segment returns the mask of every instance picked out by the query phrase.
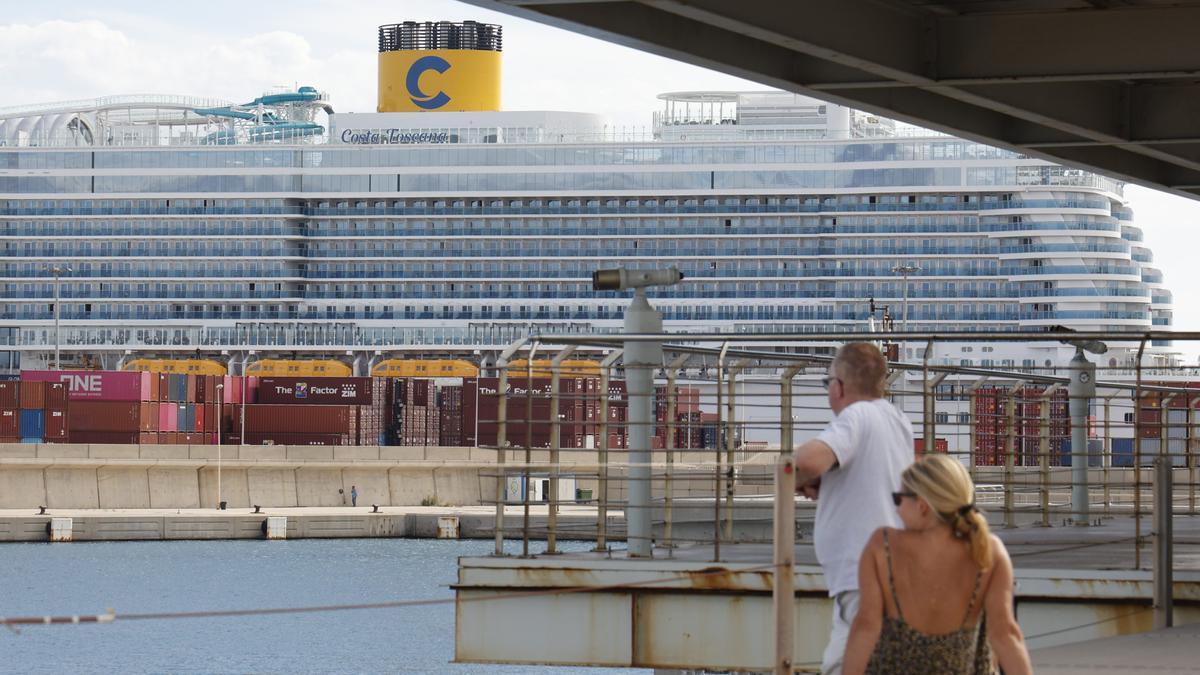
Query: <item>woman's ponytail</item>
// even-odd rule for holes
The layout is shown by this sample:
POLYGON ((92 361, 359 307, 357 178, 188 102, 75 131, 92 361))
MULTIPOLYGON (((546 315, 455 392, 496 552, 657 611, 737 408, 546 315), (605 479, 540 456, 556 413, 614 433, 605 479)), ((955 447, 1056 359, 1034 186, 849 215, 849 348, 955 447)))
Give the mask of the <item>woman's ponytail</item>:
POLYGON ((992 561, 992 543, 990 530, 985 518, 974 503, 974 485, 968 473, 959 461, 945 455, 929 454, 910 466, 902 475, 902 482, 909 489, 924 498, 944 522, 949 525, 954 536, 968 543, 973 560, 981 570, 990 569, 992 561))

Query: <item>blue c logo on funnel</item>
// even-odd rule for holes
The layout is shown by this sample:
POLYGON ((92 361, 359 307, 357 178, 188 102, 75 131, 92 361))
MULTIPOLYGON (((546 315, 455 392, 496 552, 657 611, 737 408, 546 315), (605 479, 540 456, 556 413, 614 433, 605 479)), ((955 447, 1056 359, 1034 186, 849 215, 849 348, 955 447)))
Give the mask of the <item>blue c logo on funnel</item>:
POLYGON ((416 60, 411 66, 406 77, 406 87, 413 104, 421 108, 429 110, 440 108, 448 103, 451 99, 445 92, 439 91, 433 95, 425 94, 420 88, 419 80, 422 74, 427 71, 432 70, 440 74, 446 72, 452 65, 440 56, 429 55, 416 60))

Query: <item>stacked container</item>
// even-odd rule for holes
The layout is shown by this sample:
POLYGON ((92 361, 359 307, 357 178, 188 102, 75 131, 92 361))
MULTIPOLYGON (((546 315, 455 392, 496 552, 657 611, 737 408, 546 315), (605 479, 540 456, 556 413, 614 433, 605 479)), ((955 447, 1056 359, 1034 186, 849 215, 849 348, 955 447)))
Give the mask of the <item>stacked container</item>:
POLYGON ((463 430, 464 426, 463 413, 463 385, 442 387, 437 392, 439 423, 439 445, 449 447, 463 446, 463 430))
POLYGON ((360 434, 359 423, 363 408, 368 409, 364 419, 369 428, 363 435, 377 434, 382 426, 382 412, 377 419, 373 416, 376 385, 367 377, 263 377, 258 379, 255 389, 256 404, 244 404, 246 445, 354 445, 359 443, 360 434))
POLYGON ((65 384, 58 382, 29 382, 27 383, 9 383, 18 385, 20 408, 18 424, 20 441, 26 443, 62 442, 67 440, 66 426, 67 400, 65 384))
POLYGON ((389 409, 388 400, 388 380, 383 378, 371 378, 371 404, 357 406, 358 422, 358 435, 357 444, 362 445, 385 445, 387 441, 386 436, 389 409))
POLYGON ((440 442, 440 414, 437 408, 437 389, 433 380, 420 378, 392 378, 391 383, 390 408, 387 433, 389 444, 404 446, 437 446, 440 442))
POLYGON ((262 404, 245 405, 246 445, 352 445, 356 443, 357 433, 357 417, 355 405, 306 405, 262 404))
POLYGON ((242 443, 241 435, 243 427, 242 421, 244 412, 246 406, 257 402, 257 395, 259 380, 258 376, 223 376, 222 381, 222 393, 223 405, 219 406, 219 411, 223 416, 218 424, 214 415, 214 431, 219 432, 223 443, 237 445, 242 443))

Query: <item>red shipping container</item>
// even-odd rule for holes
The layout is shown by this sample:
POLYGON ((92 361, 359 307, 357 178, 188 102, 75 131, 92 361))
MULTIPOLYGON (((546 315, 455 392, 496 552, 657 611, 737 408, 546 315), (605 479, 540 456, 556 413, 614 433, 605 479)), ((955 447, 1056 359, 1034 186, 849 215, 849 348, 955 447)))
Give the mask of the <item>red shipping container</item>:
POLYGON ((171 400, 171 386, 170 388, 171 378, 169 373, 158 373, 157 377, 159 385, 158 396, 157 400, 164 402, 171 400))
POLYGON ((45 383, 45 410, 65 410, 68 403, 68 391, 65 383, 52 383, 45 383))
POLYGON ((11 437, 15 438, 19 437, 19 419, 20 417, 19 410, 15 408, 5 408, 0 411, 0 437, 10 438, 11 437))
POLYGON ((247 445, 311 445, 326 446, 349 445, 349 439, 343 434, 323 434, 276 432, 251 432, 247 431, 247 445))
POLYGON ((373 401, 373 388, 371 378, 359 377, 338 378, 324 377, 311 378, 295 377, 263 377, 258 384, 258 402, 268 404, 343 405, 371 405, 373 401))
POLYGON ((0 409, 18 409, 20 404, 19 392, 18 391, 20 382, 15 381, 4 381, 0 383, 0 409))
POLYGON ((72 403, 68 416, 68 428, 72 434, 76 431, 91 432, 137 432, 141 430, 141 402, 78 401, 72 403))
POLYGON ((37 381, 23 382, 20 388, 20 408, 28 410, 39 410, 44 409, 46 400, 45 395, 45 382, 37 381))
POLYGON ((245 406, 245 426, 248 438, 251 432, 277 432, 331 434, 353 434, 357 425, 353 423, 356 419, 353 406, 303 405, 305 406, 287 405, 254 404, 245 406))
POLYGON ((138 444, 158 444, 158 432, 143 432, 145 431, 139 433, 138 438, 138 444))
POLYGON ((218 431, 219 423, 218 417, 221 406, 216 403, 209 403, 204 406, 205 410, 204 415, 204 423, 201 429, 207 433, 214 433, 218 431))
POLYGON ((34 382, 65 382, 68 388, 68 397, 70 401, 90 400, 95 401, 132 401, 149 400, 151 373, 145 372, 115 371, 21 371, 22 385, 27 381, 34 382))
POLYGON ((194 407, 194 422, 192 431, 199 432, 205 431, 205 421, 206 406, 198 403, 194 407))
POLYGON ((140 411, 139 430, 145 432, 158 431, 160 418, 159 403, 151 401, 144 401, 140 403, 140 411))
POLYGON ((68 438, 67 421, 67 412, 63 410, 49 410, 45 412, 45 424, 44 439, 47 441, 64 441, 68 438))
POLYGON ((97 444, 138 444, 141 436, 140 432, 134 431, 102 431, 70 430, 69 435, 70 443, 97 444))

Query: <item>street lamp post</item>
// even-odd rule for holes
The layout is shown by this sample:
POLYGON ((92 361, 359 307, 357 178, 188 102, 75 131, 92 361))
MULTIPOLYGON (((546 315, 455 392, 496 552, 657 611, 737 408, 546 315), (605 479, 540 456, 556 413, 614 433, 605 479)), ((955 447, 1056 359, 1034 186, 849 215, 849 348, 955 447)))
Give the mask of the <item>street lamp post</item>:
POLYGON ((60 291, 60 276, 71 272, 71 268, 67 266, 54 265, 48 268, 54 277, 54 295, 53 312, 55 341, 54 364, 54 370, 61 370, 60 351, 60 311, 59 307, 60 291))
POLYGON ((908 304, 909 290, 907 278, 911 274, 915 274, 921 271, 920 266, 909 263, 895 266, 890 270, 895 274, 900 274, 903 278, 902 330, 908 331, 908 304))
MULTIPOLYGON (((894 266, 891 271, 895 274, 899 274, 903 276, 902 329, 906 333, 908 330, 908 309, 909 287, 907 279, 910 274, 914 274, 921 271, 920 267, 911 263, 908 263, 894 266)), ((900 356, 901 362, 908 357, 905 353, 906 345, 902 339, 900 346, 900 356)))

